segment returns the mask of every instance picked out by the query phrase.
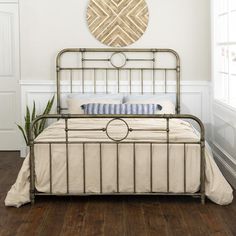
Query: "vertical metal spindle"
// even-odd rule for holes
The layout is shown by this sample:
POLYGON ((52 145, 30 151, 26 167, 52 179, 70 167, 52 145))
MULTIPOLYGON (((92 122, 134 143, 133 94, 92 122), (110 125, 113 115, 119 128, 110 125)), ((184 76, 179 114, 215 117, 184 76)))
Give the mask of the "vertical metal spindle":
POLYGON ((184 143, 184 193, 186 193, 186 143, 184 143))
POLYGON ((84 93, 84 68, 83 70, 84 66, 84 53, 82 50, 81 54, 82 68, 82 82, 81 80, 82 84, 81 82, 82 86, 82 93, 84 93))
POLYGON ((153 145, 154 144, 150 143, 150 191, 152 194, 153 190, 153 186, 152 188, 153 184, 152 183, 153 177, 153 173, 152 175, 153 171, 153 154, 152 156, 153 149, 153 145))
POLYGON ((153 65, 152 76, 153 78, 152 77, 153 87, 153 94, 155 94, 155 52, 153 52, 153 65))
POLYGON ((143 69, 141 69, 141 93, 142 95, 144 91, 143 84, 144 86, 143 75, 143 69))
POLYGON ((167 192, 169 192, 169 183, 170 185, 169 180, 169 153, 170 155, 169 150, 170 152, 169 147, 170 149, 169 140, 169 118, 166 118, 167 124, 167 130, 166 128, 167 134, 167 192))
POLYGON ((105 69, 105 80, 106 86, 105 84, 106 88, 106 95, 108 92, 108 71, 109 70, 105 69))
POLYGON ((117 87, 118 91, 119 94, 120 90, 120 70, 119 69, 117 70, 118 82, 117 80, 118 84, 118 89, 117 87))
POLYGON ((164 73, 164 84, 165 88, 164 89, 165 93, 167 93, 167 71, 165 68, 164 73))
POLYGON ((69 192, 69 156, 68 143, 69 145, 68 136, 68 120, 66 117, 65 122, 65 127, 66 143, 66 175, 67 191, 67 195, 69 192))
POLYGON ((117 166, 117 171, 116 169, 117 173, 117 193, 119 193, 119 147, 117 142, 116 147, 116 157, 117 161, 116 159, 117 164, 116 162, 117 166))
POLYGON ((96 70, 94 68, 93 72, 94 76, 93 75, 94 79, 94 83, 93 81, 94 85, 94 93, 95 95, 97 91, 96 90, 96 70))
POLYGON ((132 91, 132 71, 133 70, 129 69, 129 92, 131 95, 132 91))
POLYGON ((74 71, 70 70, 70 93, 74 92, 73 91, 73 72, 74 71))
POLYGON ((99 150, 100 162, 100 193, 104 192, 103 191, 103 189, 102 178, 103 180, 102 175, 103 171, 102 170, 102 146, 100 142, 99 146, 99 150))
POLYGON ((86 167, 85 164, 86 166, 85 161, 85 143, 81 144, 83 145, 83 192, 86 193, 86 167))
POLYGON ((52 150, 51 143, 49 143, 49 171, 50 185, 50 194, 52 194, 52 150))
POLYGON ((136 156, 135 143, 133 143, 133 179, 134 189, 134 193, 136 193, 136 156))

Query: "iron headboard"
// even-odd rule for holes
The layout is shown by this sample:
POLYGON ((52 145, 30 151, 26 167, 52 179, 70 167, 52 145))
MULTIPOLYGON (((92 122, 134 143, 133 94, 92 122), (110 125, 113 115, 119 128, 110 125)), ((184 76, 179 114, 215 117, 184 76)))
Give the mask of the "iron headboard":
POLYGON ((69 48, 61 50, 58 54, 56 60, 57 82, 57 112, 59 115, 62 111, 68 109, 62 106, 62 100, 61 96, 62 92, 62 83, 65 79, 69 80, 69 92, 73 92, 73 88, 75 85, 80 88, 75 92, 86 93, 86 86, 92 87, 92 93, 96 93, 101 92, 106 93, 110 93, 109 86, 112 86, 113 92, 115 87, 115 93, 128 93, 155 94, 159 93, 157 86, 157 81, 161 76, 156 73, 163 73, 163 79, 162 83, 163 93, 169 93, 167 83, 169 72, 172 72, 175 87, 176 99, 176 113, 180 114, 180 58, 177 52, 171 49, 141 49, 113 48, 69 48), (167 55, 173 57, 174 60, 171 66, 168 63, 167 55), (137 88, 137 79, 139 80, 138 91, 134 89, 135 85, 137 88), (102 79, 97 78, 99 73, 103 73, 102 79), (145 73, 149 73, 148 80, 145 79, 145 73), (149 82, 145 91, 145 82, 149 82), (163 62, 159 62, 161 57, 163 57, 163 62), (63 61, 63 57, 66 57, 67 61, 63 61), (114 73, 116 74, 116 78, 114 80, 114 73), (112 85, 108 82, 112 80, 112 85), (73 63, 70 57, 74 59, 73 63), (126 79, 121 79, 122 77, 126 77, 126 79), (89 84, 85 85, 87 80, 89 84), (125 87, 125 91, 121 90, 125 87), (121 75, 125 72, 126 75, 121 75), (102 90, 98 90, 102 87, 102 90))

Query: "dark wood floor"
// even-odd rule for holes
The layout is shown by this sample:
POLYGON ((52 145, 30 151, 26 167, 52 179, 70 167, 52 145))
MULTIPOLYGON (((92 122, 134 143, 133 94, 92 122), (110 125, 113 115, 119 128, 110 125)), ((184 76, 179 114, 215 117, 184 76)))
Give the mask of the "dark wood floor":
POLYGON ((44 236, 63 235, 78 235, 82 236, 105 235, 110 236, 123 235, 132 236, 158 235, 162 236, 167 235, 181 236, 188 235, 236 235, 236 199, 230 206, 219 206, 208 201, 205 207, 201 205, 199 199, 195 199, 191 197, 157 197, 153 196, 143 197, 115 197, 37 197, 35 206, 26 205, 18 209, 4 206, 4 201, 6 193, 14 182, 18 172, 22 163, 22 159, 18 157, 19 153, 15 152, 0 152, 0 236, 17 235, 40 235, 44 236))

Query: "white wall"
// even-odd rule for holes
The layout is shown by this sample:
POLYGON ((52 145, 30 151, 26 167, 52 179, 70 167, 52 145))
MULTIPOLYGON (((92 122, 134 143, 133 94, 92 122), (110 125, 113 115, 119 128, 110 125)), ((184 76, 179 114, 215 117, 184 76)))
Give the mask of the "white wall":
MULTIPOLYGON (((21 80, 28 80, 55 79, 55 58, 58 51, 66 47, 105 47, 92 36, 89 31, 86 22, 86 10, 89 0, 20 0, 20 7, 21 43, 21 80)), ((162 48, 166 47, 175 49, 180 54, 182 62, 182 80, 210 80, 210 29, 209 0, 146 0, 148 5, 150 18, 147 30, 141 39, 131 46, 140 48, 144 47, 149 48, 149 47, 162 48)))

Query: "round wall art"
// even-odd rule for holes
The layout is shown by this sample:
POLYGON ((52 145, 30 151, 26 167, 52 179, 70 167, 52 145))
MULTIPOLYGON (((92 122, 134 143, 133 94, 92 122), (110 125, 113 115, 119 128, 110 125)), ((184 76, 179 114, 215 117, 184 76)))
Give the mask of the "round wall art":
POLYGON ((109 46, 116 47, 122 47, 127 46, 137 41, 143 34, 147 28, 149 15, 148 12, 148 8, 145 0, 90 0, 87 11, 87 18, 88 26, 90 30, 94 37, 104 44, 109 46))

